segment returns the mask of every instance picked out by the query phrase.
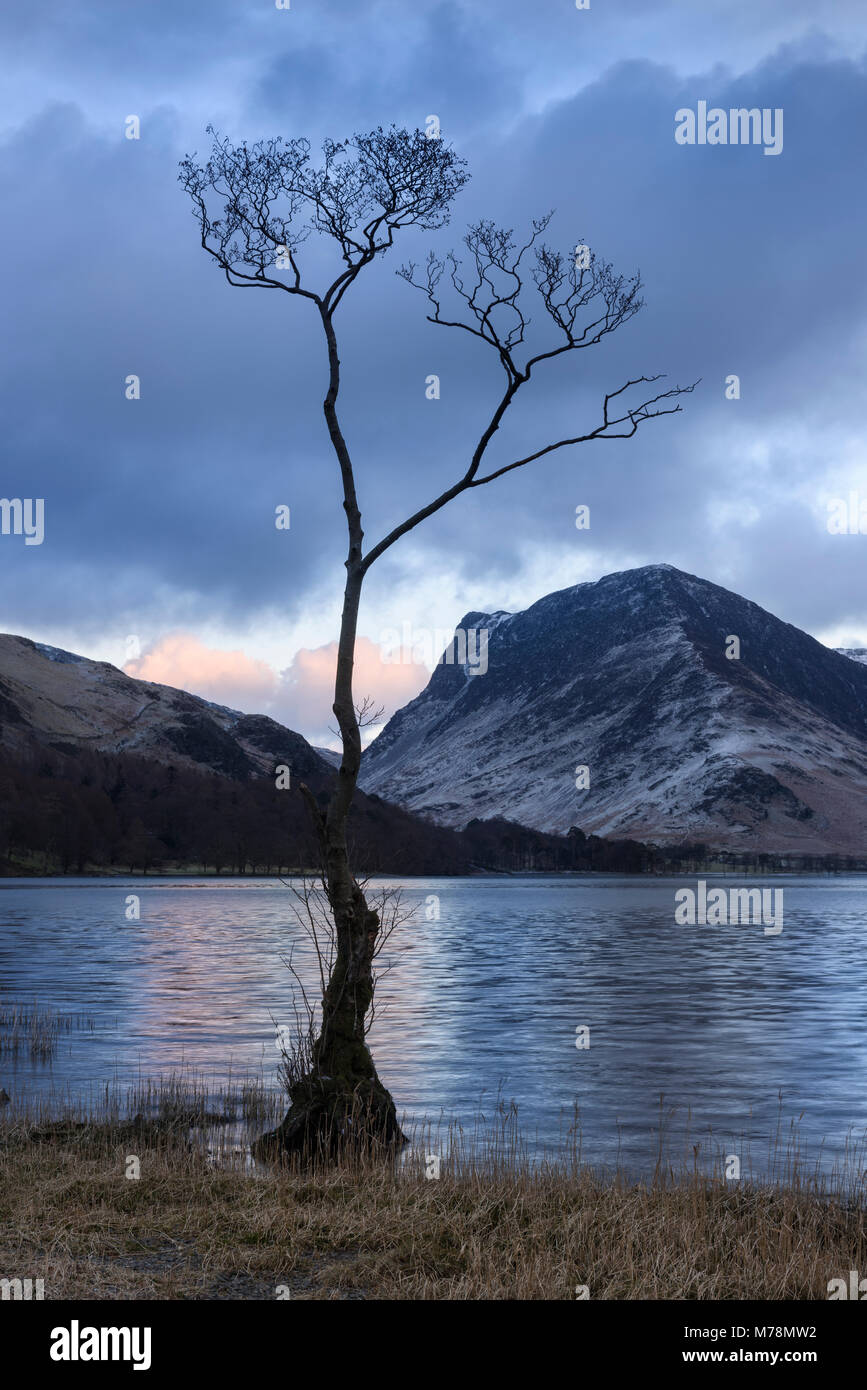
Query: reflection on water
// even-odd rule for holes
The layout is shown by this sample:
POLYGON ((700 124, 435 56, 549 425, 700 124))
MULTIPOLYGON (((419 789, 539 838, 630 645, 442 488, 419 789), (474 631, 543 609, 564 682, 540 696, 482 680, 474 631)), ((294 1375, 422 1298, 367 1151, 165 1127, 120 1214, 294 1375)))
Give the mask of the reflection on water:
MULTIPOLYGON (((800 1121, 800 1138, 813 1154, 823 1138, 828 1159, 867 1129, 867 906, 864 877, 761 880, 785 890, 785 926, 780 936, 765 936, 760 926, 674 926, 674 879, 527 876, 502 878, 410 880, 403 888, 404 903, 418 909, 390 940, 371 1040, 380 1074, 411 1121, 444 1114, 464 1123, 502 1097, 517 1102, 523 1133, 555 1145, 579 1107, 584 1156, 648 1170, 655 1161, 661 1117, 675 1111, 669 1130, 697 1141, 712 1131, 726 1150, 750 1155, 760 1171, 780 1116, 800 1121), (439 899, 439 920, 426 920, 425 902, 434 893, 439 899), (590 1048, 575 1048, 577 1028, 589 1027, 590 1048)), ((88 1094, 114 1079, 123 1084, 188 1066, 222 1084, 249 1071, 277 1085, 275 1025, 293 1025, 293 986, 287 955, 312 988, 317 974, 309 942, 294 919, 290 889, 270 880, 0 880, 0 996, 96 1019, 93 1030, 62 1033, 49 1061, 21 1051, 0 1058, 0 1083, 16 1102, 52 1090, 88 1094), (141 920, 126 920, 128 894, 140 896, 141 920)))

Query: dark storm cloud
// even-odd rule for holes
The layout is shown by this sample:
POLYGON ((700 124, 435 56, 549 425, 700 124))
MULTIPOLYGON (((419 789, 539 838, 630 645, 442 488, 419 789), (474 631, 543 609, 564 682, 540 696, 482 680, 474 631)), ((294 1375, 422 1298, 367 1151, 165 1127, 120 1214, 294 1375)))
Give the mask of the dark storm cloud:
MULTIPOLYGON (((48 538, 31 569, 70 615, 92 605, 97 619, 107 598, 102 582, 119 583, 129 568, 150 579, 139 601, 160 584, 220 605, 285 584, 285 537, 274 530, 274 506, 288 500, 291 476, 301 470, 312 482, 323 450, 315 413, 297 407, 303 428, 290 430, 292 393, 304 388, 271 305, 248 305, 222 290, 195 243, 192 221, 175 182, 175 151, 152 117, 148 140, 120 143, 93 138, 74 109, 56 108, 34 122, 3 150, 3 176, 16 184, 28 214, 28 235, 4 225, 4 258, 16 271, 7 291, 9 323, 4 420, 6 437, 14 441, 4 471, 4 495, 46 497, 48 538), (141 378, 141 400, 125 399, 125 380, 132 372, 141 378), (66 581, 78 569, 82 589, 66 581)), ((314 568, 316 511, 322 499, 315 485, 309 487, 308 523, 292 536, 292 557, 300 575, 314 568)), ((32 622, 47 594, 30 585, 18 601, 32 622)), ((0 557, 10 580, 19 556, 7 540, 0 557)))
MULTIPOLYGON (((647 308, 605 346, 567 362, 536 384, 536 412, 529 413, 516 441, 518 453, 544 430, 555 436, 567 431, 578 401, 640 371, 666 370, 681 381, 701 377, 703 383, 678 419, 647 424, 633 442, 564 455, 546 465, 546 486, 561 491, 576 476, 582 480, 580 500, 608 499, 621 538, 686 550, 710 491, 737 496, 739 433, 797 426, 808 436, 803 454, 785 458, 786 470, 769 480, 769 495, 784 507, 790 485, 817 467, 814 447, 827 448, 829 425, 839 426, 855 406, 867 288, 858 270, 865 227, 864 184, 851 176, 858 163, 867 92, 863 62, 812 64, 799 55, 783 56, 744 78, 676 80, 670 72, 648 64, 624 64, 512 140, 510 172, 501 182, 498 200, 506 221, 527 224, 532 213, 557 203, 554 227, 590 241, 628 272, 641 265, 647 308), (672 139, 673 112, 703 97, 720 106, 784 106, 786 115, 784 155, 774 160, 751 148, 683 148, 672 139), (742 401, 724 401, 723 380, 732 371, 742 376, 742 401), (720 446, 731 435, 730 466, 721 471, 720 446)), ((522 483, 520 474, 500 491, 480 494, 499 546, 522 483)), ((470 196, 490 204, 495 195, 491 179, 482 199, 478 179, 470 196)), ((774 547, 778 519, 770 517, 766 544, 774 547)), ((524 526, 533 527, 534 505, 525 510, 524 526)))
POLYGON ((367 36, 357 13, 354 25, 345 27, 346 46, 334 46, 335 27, 313 30, 308 43, 300 39, 269 63, 265 75, 252 93, 253 111, 272 121, 284 114, 310 130, 331 133, 336 115, 343 128, 393 123, 422 128, 429 114, 441 115, 453 139, 501 121, 504 113, 519 113, 523 82, 519 60, 515 54, 499 55, 490 46, 490 18, 480 24, 477 17, 454 2, 418 7, 415 21, 405 37, 383 28, 379 63, 366 62, 363 50, 367 36))
MULTIPOLYGON (((686 35, 684 53, 708 34, 704 62, 688 76, 677 59, 682 5, 595 7, 592 32, 574 30, 590 17, 518 6, 326 6, 274 15, 261 6, 211 5, 58 8, 51 26, 34 10, 1 21, 21 73, 44 72, 31 91, 19 74, 16 99, 36 113, 8 124, 0 158, 3 187, 15 190, 15 213, 0 229, 7 326, 3 351, 4 495, 46 497, 46 544, 26 550, 18 537, 0 543, 1 625, 15 631, 61 620, 93 632, 137 614, 168 624, 216 619, 253 625, 271 609, 297 617, 316 585, 341 572, 342 516, 321 414, 324 354, 310 309, 278 293, 231 290, 202 251, 176 176, 179 155, 208 145, 200 126, 213 114, 237 139, 275 132, 339 135, 393 119, 417 124, 436 112, 474 174, 437 246, 458 245, 466 220, 487 215, 523 231, 535 214, 558 209, 547 238, 567 248, 582 238, 628 273, 640 265, 648 307, 614 339, 540 373, 491 453, 498 463, 597 421, 601 393, 632 375, 666 370, 673 381, 703 380, 680 416, 646 424, 634 440, 571 451, 460 500, 418 532, 410 551, 472 578, 485 573, 494 605, 499 581, 519 573, 526 547, 576 543, 574 505, 590 503, 595 547, 673 562, 732 586, 806 626, 865 619, 860 538, 831 538, 808 504, 810 488, 861 429, 859 395, 864 366, 864 194, 861 143, 867 112, 866 66, 818 36, 764 52, 794 18, 812 22, 813 6, 734 7, 755 29, 751 67, 737 72, 717 62, 730 7, 708 6, 686 35), (685 148, 674 143, 674 112, 702 99, 719 106, 783 107, 785 152, 775 159, 754 148, 685 148), (570 61, 588 77, 573 93, 538 109, 547 71, 566 81, 570 61), (274 506, 292 505, 291 534, 273 529, 274 506), (142 140, 123 140, 123 117, 141 114, 142 140), (650 59, 632 51, 655 15, 650 59), (742 400, 724 400, 724 377, 741 376, 742 400), (123 399, 127 374, 141 376, 142 400, 123 399)), ((501 387, 498 363, 467 336, 427 325, 424 299, 391 273, 404 258, 422 259, 429 240, 411 233, 387 261, 367 272, 342 311, 343 421, 358 465, 369 541, 460 473, 501 387), (441 376, 442 399, 425 400, 427 374, 441 376)), ((851 26, 856 11, 840 5, 838 23, 851 26)))

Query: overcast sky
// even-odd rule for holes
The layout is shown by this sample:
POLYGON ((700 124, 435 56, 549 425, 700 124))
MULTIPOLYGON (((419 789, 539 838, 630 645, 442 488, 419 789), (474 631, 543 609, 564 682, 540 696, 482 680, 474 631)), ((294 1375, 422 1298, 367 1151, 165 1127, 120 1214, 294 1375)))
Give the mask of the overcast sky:
POLYGON ((867 493, 865 445, 867 14, 862 0, 620 0, 444 3, 295 0, 286 11, 265 0, 158 0, 39 6, 15 0, 0 11, 0 39, 6 62, 0 162, 6 205, 2 237, 4 497, 45 498, 44 543, 0 535, 0 628, 97 657, 245 710, 266 711, 317 741, 326 741, 346 539, 338 476, 322 418, 326 354, 310 307, 283 294, 232 290, 202 248, 176 169, 185 152, 208 153, 207 122, 234 139, 307 136, 313 143, 392 122, 415 129, 433 115, 472 173, 444 233, 404 233, 400 247, 365 272, 340 310, 343 425, 354 457, 368 542, 459 476, 501 390, 500 368, 482 344, 425 322, 425 300, 393 274, 400 261, 460 243, 467 222, 486 216, 524 233, 533 217, 556 208, 547 239, 565 249, 585 241, 626 274, 640 268, 647 307, 603 345, 541 369, 491 453, 499 464, 597 423, 601 396, 630 377, 664 371, 673 383, 702 380, 680 414, 645 424, 634 439, 567 450, 453 502, 371 570, 360 626, 358 694, 371 693, 392 712, 427 682, 423 667, 381 663, 379 641, 387 628, 451 629, 468 610, 522 609, 549 591, 636 565, 667 562, 733 589, 832 645, 867 646, 867 535, 828 533, 829 500, 867 493), (767 156, 761 146, 678 144, 674 113, 699 107, 783 109, 783 151, 767 156), (277 505, 291 507, 290 531, 274 528, 277 505), (575 529, 576 505, 590 505, 590 530, 575 529), (141 377, 141 400, 125 399, 127 375, 141 377), (425 378, 440 376, 440 400, 426 400, 425 378), (725 398, 728 375, 740 377, 740 400, 725 398), (140 139, 124 138, 129 115, 140 117, 140 139))

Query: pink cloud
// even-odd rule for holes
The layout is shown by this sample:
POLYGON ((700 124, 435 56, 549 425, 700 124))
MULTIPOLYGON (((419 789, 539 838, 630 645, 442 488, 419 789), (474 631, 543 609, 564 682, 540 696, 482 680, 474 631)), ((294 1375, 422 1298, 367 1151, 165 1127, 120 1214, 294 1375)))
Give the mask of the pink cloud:
MULTIPOLYGON (((286 716, 282 721, 303 732, 309 728, 316 731, 317 740, 334 745, 336 721, 331 710, 337 655, 337 642, 315 649, 301 649, 296 653, 292 665, 282 673, 283 686, 279 699, 286 716)), ((421 665, 383 663, 380 646, 362 636, 357 640, 355 651, 354 688, 357 706, 367 695, 371 698, 375 709, 384 708, 383 721, 418 694, 428 682, 429 672, 421 665)))
MULTIPOLYGON (((268 663, 248 657, 242 650, 224 651, 208 647, 192 634, 179 631, 161 637, 139 657, 128 661, 122 669, 132 677, 181 688, 206 699, 250 713, 265 713, 316 743, 335 745, 335 720, 331 710, 337 651, 336 641, 316 649, 299 649, 290 666, 278 674, 268 663)), ((357 704, 370 695, 375 708, 384 707, 383 720, 421 692, 430 676, 422 665, 383 662, 380 647, 364 636, 357 640, 354 683, 357 704)))
POLYGON ((279 682, 274 670, 265 662, 250 658, 243 651, 224 651, 208 647, 192 634, 179 631, 165 635, 138 657, 127 662, 123 668, 126 674, 136 678, 181 688, 209 700, 251 712, 257 712, 274 698, 279 682))

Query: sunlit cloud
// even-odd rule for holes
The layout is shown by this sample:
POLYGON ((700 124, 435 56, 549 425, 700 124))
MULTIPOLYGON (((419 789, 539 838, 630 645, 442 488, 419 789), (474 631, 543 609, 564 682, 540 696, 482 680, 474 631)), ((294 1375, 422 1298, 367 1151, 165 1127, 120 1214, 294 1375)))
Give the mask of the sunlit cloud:
MULTIPOLYGON (((299 648, 290 665, 282 671, 239 650, 228 651, 210 647, 193 634, 177 630, 162 636, 122 667, 128 676, 177 688, 243 712, 266 714, 303 735, 316 745, 339 746, 332 709, 337 653, 336 641, 315 649, 299 648)), ((383 710, 382 722, 426 686, 430 674, 424 664, 384 660, 380 646, 364 636, 356 644, 354 685, 359 705, 367 697, 372 711, 383 710)), ((379 725, 371 725, 366 731, 369 738, 379 725)))
POLYGON ((184 632, 172 632, 161 637, 139 656, 128 661, 123 668, 126 674, 135 678, 182 689, 217 703, 243 709, 249 712, 260 710, 273 701, 279 682, 277 675, 265 662, 252 659, 240 650, 224 651, 206 646, 195 635, 184 632))

